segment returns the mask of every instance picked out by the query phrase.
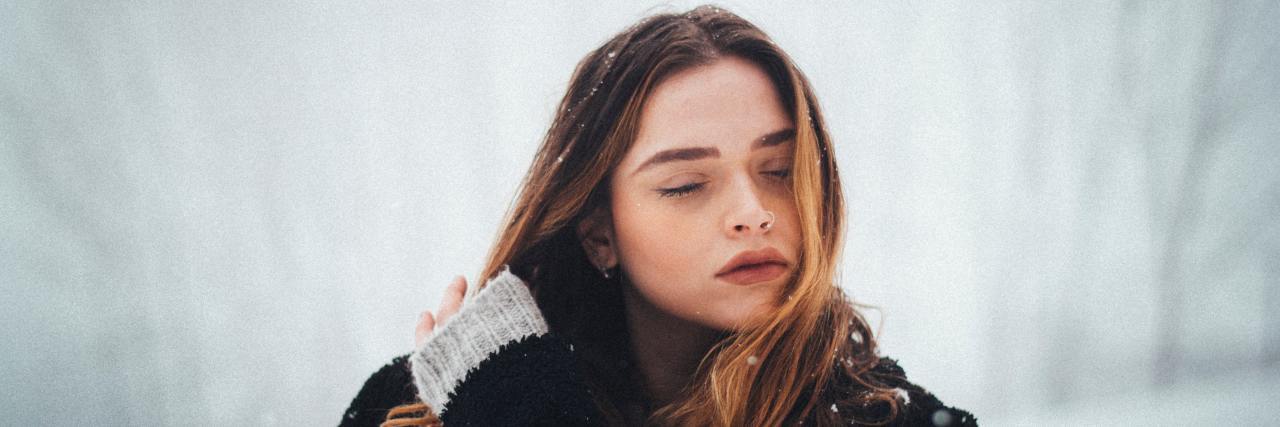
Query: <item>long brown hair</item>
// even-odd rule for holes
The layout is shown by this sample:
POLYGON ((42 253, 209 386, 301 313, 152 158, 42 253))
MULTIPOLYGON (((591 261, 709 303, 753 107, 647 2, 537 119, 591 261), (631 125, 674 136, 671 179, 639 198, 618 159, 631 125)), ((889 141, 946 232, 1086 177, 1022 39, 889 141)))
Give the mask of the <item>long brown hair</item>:
MULTIPOLYGON (((833 280, 842 248, 844 205, 839 177, 824 118, 808 81, 790 58, 757 27, 720 7, 701 6, 682 14, 655 14, 620 33, 579 61, 563 100, 523 182, 480 277, 493 277, 506 265, 528 283, 553 332, 573 343, 602 415, 612 424, 623 424, 622 403, 644 401, 627 339, 620 279, 604 280, 589 262, 574 231, 577 223, 594 210, 609 207, 608 178, 636 137, 643 104, 657 85, 673 73, 707 64, 730 54, 757 64, 770 77, 796 127, 792 186, 803 236, 798 271, 779 298, 776 310, 753 319, 737 332, 728 333, 708 352, 681 398, 661 408, 651 408, 650 423, 665 425, 775 425, 802 422, 811 425, 846 425, 849 419, 871 424, 888 422, 900 411, 894 394, 872 370, 878 362, 875 341, 864 318, 833 280), (856 414, 874 414, 863 419, 856 414)), ((397 408, 399 414, 425 409, 419 404, 397 408)))

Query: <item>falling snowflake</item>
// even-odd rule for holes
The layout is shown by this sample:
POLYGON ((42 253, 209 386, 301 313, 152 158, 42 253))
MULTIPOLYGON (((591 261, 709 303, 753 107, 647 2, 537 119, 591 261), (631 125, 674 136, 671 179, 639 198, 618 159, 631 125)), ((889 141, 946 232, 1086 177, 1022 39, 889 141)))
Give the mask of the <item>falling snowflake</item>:
POLYGON ((944 409, 938 409, 932 414, 931 418, 934 425, 939 427, 943 427, 951 425, 952 421, 952 414, 948 410, 944 409))
POLYGON ((909 393, 905 390, 901 388, 893 388, 894 392, 898 395, 898 398, 902 399, 905 404, 910 404, 910 397, 909 393))
POLYGON ((753 366, 758 364, 758 359, 756 356, 752 355, 747 358, 747 362, 748 364, 753 366))

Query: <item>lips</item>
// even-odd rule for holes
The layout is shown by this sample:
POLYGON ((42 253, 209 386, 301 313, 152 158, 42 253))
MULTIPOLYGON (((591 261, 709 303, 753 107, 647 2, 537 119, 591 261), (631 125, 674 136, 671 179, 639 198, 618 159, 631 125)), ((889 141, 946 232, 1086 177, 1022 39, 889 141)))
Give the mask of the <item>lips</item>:
POLYGON ((777 249, 768 247, 754 251, 744 251, 735 256, 716 273, 716 277, 731 283, 739 285, 747 285, 775 279, 785 273, 789 264, 777 249))

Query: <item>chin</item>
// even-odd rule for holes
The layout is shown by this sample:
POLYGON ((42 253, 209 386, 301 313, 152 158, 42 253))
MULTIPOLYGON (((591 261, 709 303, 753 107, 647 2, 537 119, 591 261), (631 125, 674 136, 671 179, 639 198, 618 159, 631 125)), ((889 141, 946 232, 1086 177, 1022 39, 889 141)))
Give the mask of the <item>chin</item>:
POLYGON ((776 308, 776 305, 768 302, 763 302, 750 307, 740 307, 726 308, 722 315, 712 319, 703 319, 699 322, 710 328, 726 332, 737 332, 742 330, 743 326, 755 316, 771 312, 776 308))

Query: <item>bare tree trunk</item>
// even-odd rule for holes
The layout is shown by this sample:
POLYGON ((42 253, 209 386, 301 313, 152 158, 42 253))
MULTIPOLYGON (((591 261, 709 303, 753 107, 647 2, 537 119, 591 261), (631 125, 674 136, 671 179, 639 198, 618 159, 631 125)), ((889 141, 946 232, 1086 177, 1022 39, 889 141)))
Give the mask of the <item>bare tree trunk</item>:
MULTIPOLYGON (((1179 340, 1183 333, 1183 301, 1187 286, 1186 274, 1190 271, 1185 254, 1187 244, 1201 224, 1204 176, 1213 163, 1215 149, 1220 146, 1219 131, 1223 118, 1217 83, 1223 61, 1225 32, 1231 27, 1224 11, 1218 11, 1210 25, 1210 33, 1205 41, 1203 64, 1197 79, 1199 83, 1193 103, 1200 108, 1191 142, 1191 146, 1178 177, 1180 181, 1172 189, 1173 201, 1170 212, 1173 217, 1163 235, 1163 253, 1159 261, 1158 283, 1159 295, 1157 326, 1157 343, 1153 377, 1158 385, 1171 384, 1180 375, 1182 350, 1179 340)), ((1148 158, 1149 165, 1158 165, 1161 159, 1148 158)), ((1163 214, 1158 206, 1154 206, 1153 215, 1163 214)), ((1162 141, 1147 141, 1148 144, 1158 144, 1162 141)))

